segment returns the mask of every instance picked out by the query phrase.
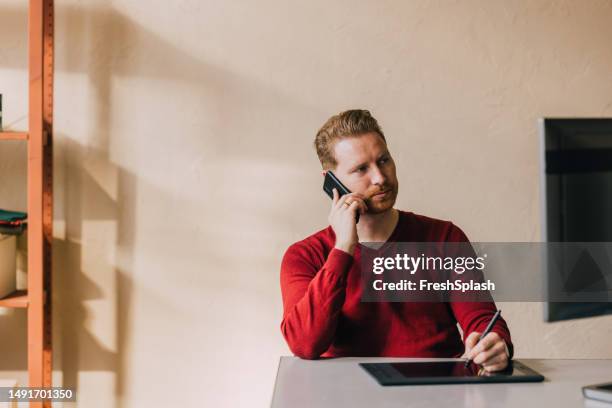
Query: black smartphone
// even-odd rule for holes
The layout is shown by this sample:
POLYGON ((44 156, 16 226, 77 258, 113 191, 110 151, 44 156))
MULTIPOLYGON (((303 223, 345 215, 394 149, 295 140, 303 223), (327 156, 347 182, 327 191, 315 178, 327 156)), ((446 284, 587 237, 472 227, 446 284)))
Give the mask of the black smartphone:
MULTIPOLYGON (((332 200, 333 198, 333 189, 336 188, 339 194, 339 198, 346 194, 350 194, 351 192, 347 187, 343 185, 339 179, 334 175, 332 171, 327 171, 325 176, 323 185, 323 189, 332 200)), ((360 214, 358 211, 356 217, 356 222, 359 222, 359 218, 360 214)))

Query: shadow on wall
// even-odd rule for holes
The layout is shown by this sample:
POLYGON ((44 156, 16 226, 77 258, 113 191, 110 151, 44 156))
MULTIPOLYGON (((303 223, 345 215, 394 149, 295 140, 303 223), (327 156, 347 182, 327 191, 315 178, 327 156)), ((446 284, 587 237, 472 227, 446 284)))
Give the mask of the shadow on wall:
POLYGON ((133 229, 133 204, 136 194, 134 177, 110 163, 105 152, 85 148, 64 137, 56 136, 58 149, 63 157, 62 170, 58 171, 64 177, 55 179, 63 190, 63 212, 65 216, 65 240, 54 239, 54 272, 55 304, 59 333, 61 352, 61 369, 64 375, 64 386, 78 388, 78 373, 84 371, 106 371, 115 372, 115 392, 120 395, 122 390, 121 361, 129 309, 129 296, 131 292, 131 281, 122 269, 130 271, 129 259, 133 246, 133 237, 129 234, 133 229), (109 329, 112 335, 103 342, 87 329, 88 319, 87 304, 96 299, 108 300, 102 310, 96 309, 99 315, 115 314, 110 319, 116 326, 109 329), (105 274, 103 289, 89 277, 98 278, 105 274), (94 229, 87 234, 82 231, 92 224, 94 229), (92 239, 94 233, 96 242, 88 243, 84 239, 92 239), (116 187, 115 191, 109 191, 108 185, 116 187), (110 259, 102 255, 111 254, 110 259), (109 304, 114 299, 115 305, 109 304))
MULTIPOLYGON (((134 206, 137 196, 138 180, 136 176, 116 165, 110 160, 111 84, 113 76, 162 76, 184 80, 202 80, 200 63, 167 43, 157 36, 112 10, 71 7, 56 7, 56 44, 63 49, 56 53, 56 72, 84 73, 96 95, 95 113, 91 115, 91 135, 55 134, 55 211, 57 219, 65 221, 65 237, 53 242, 54 332, 55 347, 61 349, 61 356, 53 365, 63 373, 63 386, 78 389, 79 373, 86 371, 115 372, 115 395, 120 396, 124 393, 124 352, 130 320, 130 300, 132 291, 131 264, 135 226, 134 206), (105 344, 87 329, 89 314, 87 304, 93 300, 114 297, 117 301, 110 307, 114 312, 116 336, 114 347, 105 344), (105 236, 100 237, 103 249, 92 255, 83 239, 92 239, 82 233, 86 224, 97 221, 113 223, 115 241, 104 242, 105 236), (165 61, 153 60, 139 64, 131 60, 130 50, 136 47, 154 51, 156 56, 163 55, 165 61), (114 272, 114 282, 103 290, 90 276, 100 276, 87 270, 88 263, 98 270, 114 272), (88 138, 87 148, 74 141, 88 138), (115 255, 114 261, 103 258, 107 252, 115 255), (108 184, 116 186, 114 193, 107 190, 108 184), (126 67, 139 66, 137 71, 126 67), (101 182, 97 175, 107 180, 101 182)), ((8 58, 0 56, 0 67, 27 70, 27 53, 24 24, 27 20, 27 8, 3 8, 0 12, 0 39, 14 45, 8 58)), ((5 338, 2 349, 11 351, 0 359, 0 370, 26 370, 26 320, 24 311, 14 311, 0 317, 3 333, 19 333, 5 338)), ((147 57, 141 50, 138 55, 147 57)))
MULTIPOLYGON (((54 242, 54 340, 59 353, 54 366, 63 372, 64 386, 78 388, 82 372, 114 372, 114 406, 122 406, 122 397, 127 391, 126 347, 130 344, 132 295, 134 286, 133 250, 136 246, 137 218, 135 212, 139 191, 154 192, 159 200, 169 202, 175 200, 138 175, 113 161, 117 136, 111 132, 118 97, 112 93, 121 77, 141 77, 172 81, 192 86, 197 97, 192 103, 181 105, 189 112, 179 112, 179 121, 184 118, 192 122, 183 124, 183 130, 199 129, 203 122, 209 131, 198 138, 162 133, 157 139, 141 132, 130 137, 130 146, 140 139, 164 158, 170 136, 179 154, 202 152, 199 157, 188 156, 194 179, 204 179, 207 171, 225 171, 221 159, 207 160, 209 156, 226 157, 259 172, 261 185, 275 181, 270 179, 275 169, 262 163, 294 149, 295 140, 290 137, 277 139, 273 144, 262 143, 270 129, 251 129, 256 115, 270 115, 276 133, 290 135, 296 123, 304 121, 304 115, 314 115, 318 108, 302 105, 255 79, 221 69, 189 55, 148 29, 110 8, 56 6, 56 72, 60 74, 76 74, 89 80, 87 92, 96 96, 87 113, 88 128, 80 134, 65 133, 56 126, 55 141, 55 210, 57 223, 65 222, 65 232, 61 238, 58 230, 54 242), (106 328, 114 326, 115 333, 106 333, 106 328), (203 121, 193 125, 193 117, 203 121), (232 120, 238 114, 243 120, 232 120), (100 316, 107 320, 101 326, 100 316), (241 140, 229 136, 240 135, 241 140)), ((0 39, 21 46, 12 48, 7 58, 0 55, 0 68, 26 69, 27 54, 24 25, 28 15, 25 8, 0 8, 0 39)), ((237 206, 235 210, 261 222, 278 221, 288 230, 295 217, 289 204, 285 213, 279 213, 273 198, 254 212, 253 205, 237 199, 227 200, 237 206)), ((15 340, 15 349, 21 358, 0 359, 0 370, 11 368, 26 369, 25 346, 15 340)), ((215 178, 208 190, 211 194, 221 191, 225 195, 245 196, 244 187, 237 183, 232 187, 215 178)), ((198 214, 202 225, 222 226, 227 220, 219 215, 198 214)), ((73 108, 56 103, 56 114, 70 115, 73 108)), ((261 186, 249 184, 247 193, 260 197, 261 186)), ((288 185, 296 178, 287 176, 280 181, 288 185)), ((231 253, 231 249, 223 247, 215 255, 231 253)), ((26 325, 22 317, 11 326, 26 325)), ((229 176, 237 179, 243 175, 237 171, 229 176)), ((171 109, 176 101, 163 100, 171 109)), ((211 277, 203 275, 202 279, 222 279, 215 275, 211 277)), ((71 97, 65 96, 58 102, 66 103, 71 97)), ((215 262, 222 265, 230 255, 215 262)), ((136 104, 125 109, 140 109, 136 104)), ((56 81, 56 96, 60 90, 56 81)))

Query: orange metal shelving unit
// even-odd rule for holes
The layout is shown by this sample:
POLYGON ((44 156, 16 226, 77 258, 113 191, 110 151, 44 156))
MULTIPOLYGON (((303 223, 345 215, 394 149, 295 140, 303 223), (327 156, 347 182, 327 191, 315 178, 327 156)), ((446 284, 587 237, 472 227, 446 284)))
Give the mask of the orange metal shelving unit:
MULTIPOLYGON (((29 116, 27 132, 0 132, 0 140, 20 140, 28 143, 28 184, 27 189, 28 199, 28 291, 18 291, 5 298, 0 300, 0 307, 27 308, 28 369, 29 387, 50 387, 52 383, 51 278, 52 214, 53 191, 52 164, 53 121, 54 7, 53 0, 29 0, 28 17, 29 116)), ((31 402, 30 407, 51 407, 50 402, 31 402)))

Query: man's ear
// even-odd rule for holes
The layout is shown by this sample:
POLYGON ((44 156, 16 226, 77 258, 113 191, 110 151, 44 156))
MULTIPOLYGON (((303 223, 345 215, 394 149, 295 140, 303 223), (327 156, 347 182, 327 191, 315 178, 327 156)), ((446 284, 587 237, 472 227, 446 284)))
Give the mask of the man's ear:
POLYGON ((327 170, 322 170, 321 174, 325 177, 326 173, 327 175, 327 170))

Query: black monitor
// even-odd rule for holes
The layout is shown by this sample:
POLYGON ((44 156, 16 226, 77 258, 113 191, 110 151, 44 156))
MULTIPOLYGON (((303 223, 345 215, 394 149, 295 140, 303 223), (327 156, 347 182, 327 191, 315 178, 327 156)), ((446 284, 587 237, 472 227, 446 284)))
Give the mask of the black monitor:
MULTIPOLYGON (((542 234, 545 242, 612 242, 612 118, 546 118, 540 120, 542 204, 543 212, 542 234)), ((588 317, 612 313, 612 303, 604 302, 582 303, 548 301, 544 309, 546 322, 588 317)))

